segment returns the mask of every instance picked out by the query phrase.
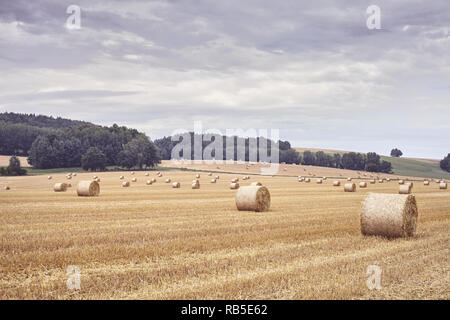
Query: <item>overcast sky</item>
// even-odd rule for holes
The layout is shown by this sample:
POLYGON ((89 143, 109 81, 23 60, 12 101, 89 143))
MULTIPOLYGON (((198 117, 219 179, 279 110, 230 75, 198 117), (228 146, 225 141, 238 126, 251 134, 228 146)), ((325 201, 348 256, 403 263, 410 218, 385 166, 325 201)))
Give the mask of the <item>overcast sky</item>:
POLYGON ((440 158, 450 152, 450 4, 448 0, 347 1, 229 0, 154 1, 70 0, 0 0, 0 111, 32 113, 66 117, 106 125, 117 123, 142 130, 155 139, 181 128, 193 131, 194 121, 202 121, 204 128, 280 129, 281 139, 290 141, 294 146, 377 152, 387 155, 393 147, 400 147, 406 156, 440 158), (71 30, 66 27, 67 7, 73 3, 81 8, 81 30, 71 30), (373 4, 381 8, 381 29, 368 30, 366 8, 373 4))

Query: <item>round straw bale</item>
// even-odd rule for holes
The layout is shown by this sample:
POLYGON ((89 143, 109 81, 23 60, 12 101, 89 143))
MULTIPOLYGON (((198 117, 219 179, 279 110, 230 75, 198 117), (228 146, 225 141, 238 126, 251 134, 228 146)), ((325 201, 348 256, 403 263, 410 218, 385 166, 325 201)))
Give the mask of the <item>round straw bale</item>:
POLYGON ((340 181, 337 180, 333 182, 333 186, 340 186, 341 185, 340 181))
POLYGON ((440 189, 446 190, 447 188, 447 183, 445 182, 441 182, 439 186, 440 189))
POLYGON ((418 212, 415 196, 411 195, 381 194, 369 193, 363 203, 360 219, 361 225, 361 231, 363 235, 376 235, 390 237, 405 237, 414 235, 416 228, 418 212))
POLYGON ((93 177, 93 180, 96 180, 98 178, 95 174, 93 177))
POLYGON ((218 180, 219 178, 218 174, 217 176, 216 174, 215 179, 218 180))
POLYGON ((235 182, 236 183, 231 183, 230 185, 230 189, 239 189, 239 183, 235 182))
POLYGON ((365 182, 360 182, 359 185, 360 188, 366 188, 367 187, 367 183, 365 182))
POLYGON ((211 179, 210 183, 211 182, 212 183, 216 183, 216 179, 211 179))
POLYGON ((269 191, 266 187, 262 186, 246 186, 239 188, 236 194, 236 205, 238 210, 251 211, 258 211, 256 212, 268 211, 270 207, 270 195, 269 191))
POLYGON ((348 176, 347 181, 352 181, 352 179, 353 178, 349 177, 348 176))
POLYGON ((131 175, 134 175, 135 173, 136 172, 131 172, 131 175))
POLYGON ((410 194, 412 189, 412 185, 408 184, 404 184, 399 186, 399 194, 410 194))
POLYGON ((52 176, 48 176, 48 180, 51 180, 52 178, 52 176))
POLYGON ((155 177, 154 179, 153 177, 150 181, 153 183, 157 182, 156 181, 155 177))
POLYGON ((152 184, 151 180, 147 180, 146 183, 146 185, 151 185, 152 184))
POLYGON ((231 181, 231 183, 235 183, 239 181, 238 180, 237 178, 233 178, 231 181))
POLYGON ((310 178, 305 178, 304 182, 305 181, 307 183, 311 182, 310 181, 310 178))
POLYGON ((325 176, 321 179, 326 180, 327 180, 327 177, 325 176))
POLYGON ((253 182, 249 185, 254 186, 262 186, 262 183, 258 182, 253 182))
POLYGON ((431 183, 427 180, 425 180, 424 183, 425 186, 429 186, 430 184, 431 183))
POLYGON ((322 179, 317 179, 316 182, 318 184, 322 184, 322 179))
POLYGON ((72 176, 77 176, 77 173, 72 173, 72 176))
POLYGON ((354 183, 346 183, 344 186, 344 191, 347 192, 355 192, 356 190, 356 184, 354 183))
POLYGON ((406 184, 407 184, 411 185, 411 189, 414 185, 414 183, 412 182, 407 182, 406 184))
POLYGON ((210 172, 209 171, 208 176, 212 176, 212 173, 210 172))
POLYGON ((149 173, 145 173, 145 176, 149 176, 149 173))
POLYGON ((122 182, 122 187, 129 187, 130 185, 131 184, 127 181, 123 181, 125 182, 122 182))
POLYGON ((98 196, 100 192, 100 186, 98 182, 94 181, 81 181, 78 183, 77 192, 78 196, 98 196))
POLYGON ((4 190, 10 190, 10 187, 8 186, 4 186, 4 190))
POLYGON ((119 177, 121 181, 123 178, 124 180, 124 176, 122 175, 119 177))
POLYGON ((72 177, 71 175, 67 175, 66 177, 69 181, 72 177))
POLYGON ((371 183, 369 184, 375 184, 376 183, 375 179, 371 179, 369 182, 371 183))
POLYGON ((404 184, 404 180, 401 179, 398 181, 399 185, 403 185, 404 184))
POLYGON ((389 182, 392 180, 389 178, 386 179, 388 183, 389 182))
POLYGON ((165 181, 165 183, 170 183, 171 181, 170 177, 169 179, 168 177, 165 181))
POLYGON ((99 182, 101 182, 100 178, 95 178, 94 181, 99 182))
POLYGON ((300 182, 304 182, 305 179, 303 178, 299 178, 298 181, 300 182))
POLYGON ((199 180, 193 180, 191 185, 192 189, 198 189, 200 188, 200 184, 199 180))
POLYGON ((200 178, 200 174, 196 174, 196 178, 199 179, 200 178))
POLYGON ((137 178, 132 178, 131 182, 132 181, 133 182, 137 182, 137 178))
POLYGON ((54 191, 57 192, 65 192, 67 189, 67 184, 65 183, 56 183, 54 186, 54 191))
POLYGON ((173 182, 172 184, 172 188, 180 188, 180 183, 178 182, 173 182))

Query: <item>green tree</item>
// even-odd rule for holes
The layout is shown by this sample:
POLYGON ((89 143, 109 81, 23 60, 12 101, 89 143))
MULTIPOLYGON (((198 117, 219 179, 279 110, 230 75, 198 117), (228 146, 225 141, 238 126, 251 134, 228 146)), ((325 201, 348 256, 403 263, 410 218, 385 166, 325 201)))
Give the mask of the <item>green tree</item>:
POLYGON ((450 153, 440 161, 440 168, 445 171, 450 172, 450 153))
POLYGON ((380 165, 380 171, 384 173, 392 173, 392 166, 391 162, 390 162, 383 160, 380 165))
POLYGON ((391 156, 394 157, 401 157, 403 155, 402 151, 396 148, 395 148, 391 150, 391 156))
POLYGON ((307 150, 303 152, 303 157, 302 164, 307 165, 314 165, 315 163, 315 155, 311 151, 307 150))
POLYGON ((104 170, 106 165, 106 157, 104 153, 99 149, 95 147, 90 147, 84 155, 82 156, 81 161, 82 167, 84 170, 88 170, 97 171, 97 169, 102 170, 104 170))
POLYGON ((141 169, 145 166, 148 167, 153 166, 160 162, 160 156, 158 150, 148 138, 144 136, 140 136, 132 140, 124 146, 123 150, 119 153, 118 157, 119 165, 127 168, 131 168, 136 166, 141 169))
POLYGON ((301 161, 301 157, 298 152, 293 149, 290 149, 286 150, 280 150, 280 154, 279 161, 280 163, 284 162, 288 164, 294 164, 292 163, 299 164, 301 161))

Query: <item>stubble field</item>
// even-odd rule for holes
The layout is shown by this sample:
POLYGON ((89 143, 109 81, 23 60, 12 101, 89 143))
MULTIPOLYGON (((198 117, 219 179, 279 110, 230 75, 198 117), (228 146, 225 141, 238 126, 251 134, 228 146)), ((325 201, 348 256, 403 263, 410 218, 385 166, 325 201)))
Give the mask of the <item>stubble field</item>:
POLYGON ((51 181, 45 176, 0 178, 0 299, 312 299, 450 299, 450 190, 440 190, 434 182, 428 187, 416 182, 413 191, 418 202, 419 216, 417 236, 407 239, 389 239, 361 236, 359 217, 362 200, 368 192, 397 193, 398 182, 371 185, 354 193, 343 193, 343 187, 332 187, 332 178, 319 185, 312 178, 311 183, 299 183, 295 177, 260 177, 253 175, 249 181, 239 181, 242 186, 258 180, 270 189, 272 199, 270 212, 237 212, 234 200, 235 190, 229 190, 230 180, 243 174, 221 174, 216 184, 210 184, 210 177, 202 171, 199 191, 189 188, 196 172, 182 171, 164 171, 161 179, 152 171, 149 178, 139 171, 133 176, 128 172, 99 173, 101 192, 99 197, 88 198, 76 196, 76 181, 91 179, 93 174, 83 173, 69 181, 74 186, 64 193, 55 193, 52 188, 54 183, 67 181, 64 175, 54 175, 51 181), (382 290, 369 290, 365 282, 369 276, 366 272, 368 265, 378 265, 382 271, 382 290), (71 265, 77 266, 81 273, 81 290, 68 290, 66 268, 71 265), (134 176, 139 180, 127 188, 121 188, 120 174, 129 182, 134 176), (175 189, 163 181, 168 177, 181 183, 181 189, 175 189), (148 187, 144 181, 156 176, 157 182, 148 187), (11 190, 3 190, 3 185, 9 185, 11 190))

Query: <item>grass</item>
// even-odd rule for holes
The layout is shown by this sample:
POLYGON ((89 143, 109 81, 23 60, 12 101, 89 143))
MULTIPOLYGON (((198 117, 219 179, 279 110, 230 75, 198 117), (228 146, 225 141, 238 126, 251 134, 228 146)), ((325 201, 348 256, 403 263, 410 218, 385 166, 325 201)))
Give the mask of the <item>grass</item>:
MULTIPOLYGON (((435 183, 428 187, 416 183, 414 190, 419 208, 418 235, 408 239, 387 239, 376 237, 365 237, 360 234, 359 217, 361 202, 368 192, 395 193, 399 185, 395 182, 371 185, 350 194, 332 186, 329 179, 321 185, 300 183, 293 177, 257 177, 271 192, 271 211, 261 213, 237 211, 234 202, 235 191, 228 188, 231 179, 238 175, 222 173, 216 184, 210 184, 207 174, 201 174, 199 190, 189 189, 195 173, 188 171, 168 171, 151 186, 146 186, 144 173, 136 172, 137 181, 128 188, 120 188, 119 175, 124 175, 126 181, 131 179, 129 172, 110 172, 98 174, 101 179, 101 195, 94 198, 76 197, 75 187, 64 193, 52 192, 53 183, 66 180, 64 174, 55 174, 50 182, 44 176, 14 177, 0 177, 0 187, 7 182, 11 190, 0 189, 1 214, 0 219, 0 299, 292 299, 448 299, 450 285, 448 244, 450 240, 450 191, 438 189, 435 183), (74 264, 81 269, 81 291, 71 291, 66 288, 66 267, 74 264), (382 268, 382 290, 369 290, 366 285, 368 266, 374 264, 382 268), (181 183, 181 189, 174 189, 163 181, 168 177, 181 183)), ((77 181, 91 178, 92 173, 80 173, 70 181, 75 186, 77 181)))
POLYGON ((382 156, 381 158, 392 163, 394 173, 400 175, 413 176, 420 177, 437 178, 441 178, 450 179, 450 173, 444 171, 440 168, 439 163, 424 162, 424 161, 392 157, 382 156))

